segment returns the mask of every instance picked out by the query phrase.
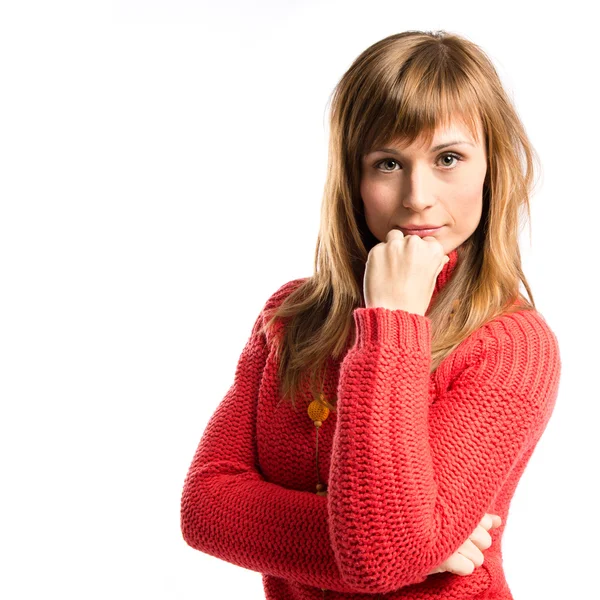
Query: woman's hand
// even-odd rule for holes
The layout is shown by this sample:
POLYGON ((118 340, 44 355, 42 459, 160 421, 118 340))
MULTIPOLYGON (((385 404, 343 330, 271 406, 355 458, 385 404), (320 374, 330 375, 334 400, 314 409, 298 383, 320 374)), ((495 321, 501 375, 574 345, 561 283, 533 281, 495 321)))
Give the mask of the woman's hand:
POLYGON ((427 574, 429 575, 446 571, 459 575, 470 575, 475 569, 483 564, 484 558, 482 551, 490 547, 492 542, 491 535, 487 532, 493 527, 499 527, 502 522, 500 516, 486 513, 474 531, 458 550, 440 565, 427 574))
POLYGON ((400 309, 419 314, 424 315, 431 301, 437 277, 449 258, 445 255, 442 244, 433 236, 404 235, 401 230, 393 229, 388 232, 385 242, 375 245, 368 254, 363 284, 366 307, 384 307, 392 310, 400 309))

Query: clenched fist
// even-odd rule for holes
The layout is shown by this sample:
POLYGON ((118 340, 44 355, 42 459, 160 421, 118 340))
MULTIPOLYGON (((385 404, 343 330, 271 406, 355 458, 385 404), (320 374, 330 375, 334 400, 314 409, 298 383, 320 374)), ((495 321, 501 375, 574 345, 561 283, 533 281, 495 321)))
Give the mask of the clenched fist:
POLYGON ((369 253, 366 264, 363 286, 366 307, 384 307, 392 310, 397 309, 424 315, 431 301, 437 277, 449 259, 439 241, 433 236, 404 235, 401 230, 393 229, 388 232, 385 241, 374 246, 369 253))
POLYGON ((476 567, 482 566, 484 559, 482 551, 490 547, 492 542, 491 537, 488 531, 494 527, 499 527, 502 521, 500 516, 486 513, 476 528, 466 541, 459 547, 460 548, 441 564, 430 572, 428 575, 447 571, 459 575, 468 575, 472 573, 476 567))

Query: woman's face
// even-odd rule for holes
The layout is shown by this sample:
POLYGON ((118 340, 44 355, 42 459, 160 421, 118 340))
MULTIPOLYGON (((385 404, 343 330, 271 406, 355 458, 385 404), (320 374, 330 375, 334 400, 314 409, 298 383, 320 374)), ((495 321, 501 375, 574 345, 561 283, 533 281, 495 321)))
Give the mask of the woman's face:
POLYGON ((447 130, 436 130, 431 148, 425 148, 419 139, 410 147, 391 145, 367 154, 362 158, 360 191, 364 205, 366 222, 371 232, 380 242, 384 242, 389 231, 411 226, 434 225, 443 227, 435 232, 421 234, 434 236, 442 245, 446 254, 461 245, 476 229, 481 217, 483 201, 483 185, 487 169, 487 160, 482 127, 479 122, 479 143, 470 137, 469 129, 456 119, 447 130), (434 147, 450 142, 456 142, 440 150, 434 147))

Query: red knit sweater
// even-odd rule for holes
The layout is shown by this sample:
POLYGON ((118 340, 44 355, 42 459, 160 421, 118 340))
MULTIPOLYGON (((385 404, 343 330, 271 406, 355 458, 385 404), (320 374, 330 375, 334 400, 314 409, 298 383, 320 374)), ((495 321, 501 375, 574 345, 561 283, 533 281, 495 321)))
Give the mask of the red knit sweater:
MULTIPOLYGON (((550 418, 557 397, 561 365, 557 338, 538 311, 521 311, 492 320, 460 344, 430 376, 431 322, 427 316, 379 307, 354 309, 356 339, 339 361, 329 360, 324 392, 327 398, 337 397, 337 406, 319 430, 319 480, 327 483, 327 496, 316 495, 315 427, 303 403, 279 402, 274 340, 257 333, 265 312, 281 302, 303 278, 284 283, 267 301, 240 356, 231 387, 208 422, 186 476, 181 499, 181 528, 184 541, 195 549, 247 569, 262 573, 267 600, 373 599, 375 593, 390 599, 513 599, 502 569, 501 543, 511 500, 522 474, 550 418), (503 525, 490 531, 493 543, 484 553, 484 564, 466 577, 445 572, 427 575, 465 542, 486 512, 501 515, 503 525)), ((456 248, 439 274, 431 302, 450 277, 458 259, 456 248)))

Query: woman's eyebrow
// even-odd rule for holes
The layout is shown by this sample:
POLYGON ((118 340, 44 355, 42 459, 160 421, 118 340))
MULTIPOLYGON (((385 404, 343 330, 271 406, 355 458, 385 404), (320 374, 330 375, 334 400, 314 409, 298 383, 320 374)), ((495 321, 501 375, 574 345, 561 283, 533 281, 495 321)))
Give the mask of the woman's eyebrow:
MULTIPOLYGON (((455 145, 466 144, 473 146, 475 145, 471 142, 462 140, 454 140, 456 141, 451 141, 440 144, 435 146, 430 149, 430 152, 435 152, 441 149, 451 146, 455 145)), ((380 148, 382 149, 372 150, 369 154, 376 152, 385 152, 390 153, 396 155, 400 154, 395 149, 391 148, 380 148)))

